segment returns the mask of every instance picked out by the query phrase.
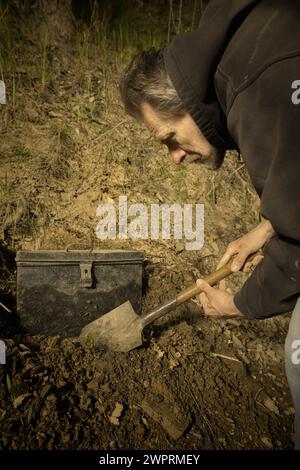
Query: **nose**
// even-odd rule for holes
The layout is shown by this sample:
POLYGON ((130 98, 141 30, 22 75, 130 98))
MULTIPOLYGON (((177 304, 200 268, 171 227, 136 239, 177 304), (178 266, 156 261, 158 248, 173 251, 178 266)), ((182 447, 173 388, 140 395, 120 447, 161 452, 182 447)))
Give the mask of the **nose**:
POLYGON ((170 151, 170 156, 174 163, 176 164, 180 164, 182 160, 183 160, 186 155, 186 151, 180 148, 175 150, 170 151))

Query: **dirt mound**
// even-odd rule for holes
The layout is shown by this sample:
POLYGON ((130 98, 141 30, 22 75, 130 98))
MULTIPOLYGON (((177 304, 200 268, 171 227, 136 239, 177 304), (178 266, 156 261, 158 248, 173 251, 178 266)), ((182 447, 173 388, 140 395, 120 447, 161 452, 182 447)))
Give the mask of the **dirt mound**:
POLYGON ((96 353, 84 348, 77 340, 37 337, 22 338, 22 343, 12 340, 7 341, 8 363, 6 369, 1 368, 1 384, 0 447, 5 449, 226 449, 291 448, 292 412, 282 365, 282 352, 279 343, 283 341, 288 318, 268 320, 262 328, 236 320, 228 322, 212 322, 200 317, 197 306, 191 304, 146 330, 144 347, 126 354, 103 352, 96 353))

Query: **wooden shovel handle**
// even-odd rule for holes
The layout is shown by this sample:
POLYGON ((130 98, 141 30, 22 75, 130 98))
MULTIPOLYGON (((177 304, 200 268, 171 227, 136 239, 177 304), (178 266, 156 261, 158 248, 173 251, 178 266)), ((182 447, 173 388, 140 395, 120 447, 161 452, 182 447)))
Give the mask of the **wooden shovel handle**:
MULTIPOLYGON (((216 284, 228 276, 232 273, 231 266, 233 261, 232 259, 216 271, 210 274, 203 279, 212 286, 216 284)), ((201 293, 201 289, 196 284, 184 290, 177 295, 177 306, 201 293)), ((244 264, 253 260, 256 256, 260 254, 260 252, 256 252, 249 256, 246 260, 244 264)))

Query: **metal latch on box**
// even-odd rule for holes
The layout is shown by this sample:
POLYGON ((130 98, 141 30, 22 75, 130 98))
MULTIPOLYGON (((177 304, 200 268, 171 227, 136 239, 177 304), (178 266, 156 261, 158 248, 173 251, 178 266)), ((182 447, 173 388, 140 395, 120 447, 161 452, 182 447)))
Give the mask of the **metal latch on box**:
POLYGON ((93 282, 92 277, 92 269, 93 263, 80 263, 80 268, 81 276, 80 283, 81 287, 86 287, 84 288, 92 287, 93 282))

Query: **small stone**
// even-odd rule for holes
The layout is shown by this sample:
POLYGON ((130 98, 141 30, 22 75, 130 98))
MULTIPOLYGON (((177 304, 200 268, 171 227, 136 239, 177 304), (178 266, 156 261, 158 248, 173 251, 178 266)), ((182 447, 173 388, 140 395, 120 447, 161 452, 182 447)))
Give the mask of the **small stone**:
POLYGON ((121 415, 124 408, 122 404, 118 402, 117 402, 115 406, 115 408, 112 414, 109 419, 110 422, 115 425, 119 425, 119 419, 121 415))
POLYGON ((287 416, 292 416, 294 413, 294 408, 292 407, 288 407, 285 411, 284 409, 284 414, 287 416))
POLYGON ((135 431, 136 434, 141 438, 143 438, 145 434, 145 428, 142 423, 139 423, 136 428, 135 431))
POLYGON ((279 410, 277 406, 274 401, 270 398, 268 397, 264 402, 264 406, 270 411, 276 414, 277 415, 279 415, 279 410))
POLYGON ((185 244, 181 241, 176 241, 175 244, 175 248, 176 254, 178 254, 182 253, 185 249, 185 244))
POLYGON ((169 369, 171 369, 171 370, 179 365, 179 363, 175 358, 171 357, 169 360, 169 369))
POLYGON ((142 417, 141 419, 143 424, 147 427, 149 427, 149 424, 146 418, 142 417))
POLYGON ((219 441, 221 445, 225 447, 226 446, 226 442, 225 438, 221 437, 222 438, 218 438, 218 442, 219 441))
POLYGON ((261 437, 261 440, 266 447, 270 449, 274 448, 273 447, 273 445, 271 439, 265 436, 261 437))

